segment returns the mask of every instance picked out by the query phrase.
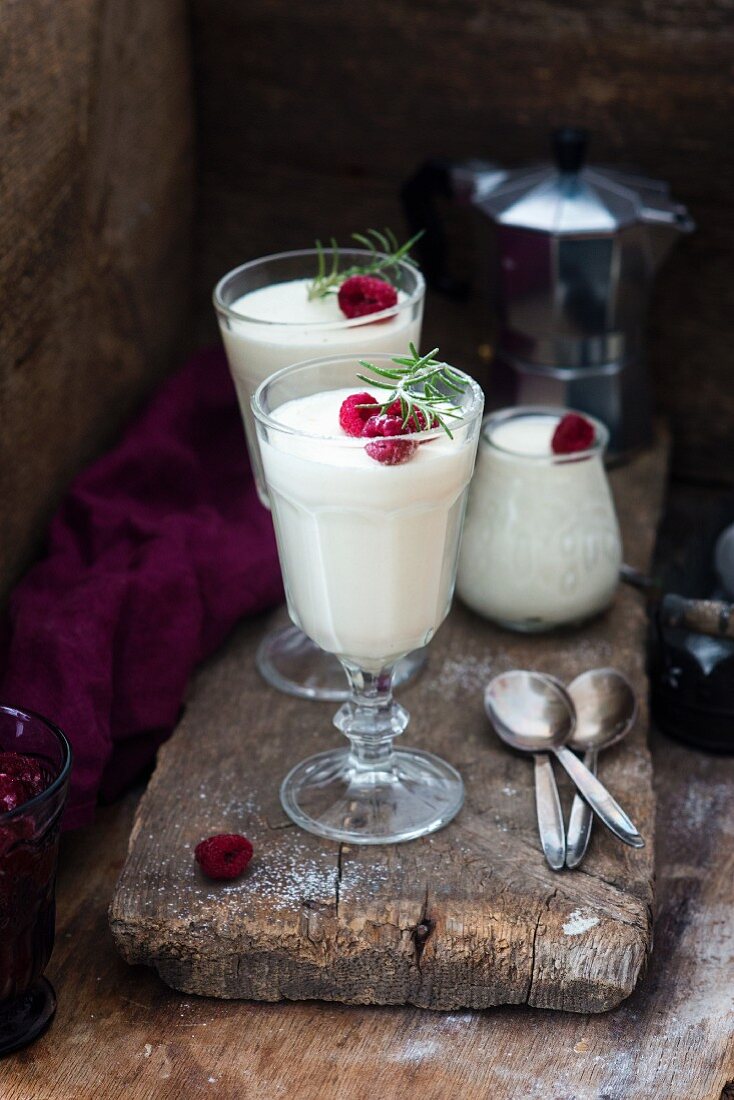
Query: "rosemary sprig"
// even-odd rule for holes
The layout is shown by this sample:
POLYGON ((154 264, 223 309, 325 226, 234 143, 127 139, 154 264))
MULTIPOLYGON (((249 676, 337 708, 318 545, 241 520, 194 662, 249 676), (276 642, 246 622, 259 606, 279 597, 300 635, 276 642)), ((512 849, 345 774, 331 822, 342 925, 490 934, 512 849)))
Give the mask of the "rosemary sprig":
POLYGON ((383 231, 368 229, 365 234, 353 233, 351 238, 367 250, 370 254, 363 264, 355 265, 340 270, 340 256, 338 243, 334 238, 330 238, 331 258, 327 260, 326 252, 320 240, 315 241, 317 252, 317 274, 308 289, 308 299, 312 300, 336 293, 343 282, 353 275, 380 275, 393 282, 397 266, 402 259, 415 266, 415 262, 408 253, 423 234, 422 230, 400 246, 393 231, 387 228, 383 231))
POLYGON ((407 427, 409 422, 417 427, 412 430, 425 430, 439 425, 452 440, 453 436, 445 418, 462 419, 461 406, 451 403, 451 393, 462 394, 468 385, 464 378, 445 363, 434 358, 439 349, 435 348, 426 355, 420 356, 415 345, 410 343, 410 356, 392 358, 393 368, 380 367, 367 361, 360 361, 360 366, 372 372, 377 378, 362 374, 357 375, 358 379, 375 388, 390 392, 379 408, 383 415, 396 400, 400 402, 403 427, 407 427))

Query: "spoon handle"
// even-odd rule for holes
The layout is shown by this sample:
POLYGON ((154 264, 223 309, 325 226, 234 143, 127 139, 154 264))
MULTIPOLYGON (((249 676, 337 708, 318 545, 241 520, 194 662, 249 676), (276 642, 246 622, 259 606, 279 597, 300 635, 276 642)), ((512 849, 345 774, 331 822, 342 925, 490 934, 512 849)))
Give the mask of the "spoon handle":
POLYGON ((607 827, 621 840, 632 847, 639 848, 644 846, 644 840, 630 819, 606 789, 575 755, 572 751, 564 746, 554 749, 556 756, 592 809, 607 827))
MULTIPOLYGON (((578 793, 574 797, 568 827, 566 853, 566 865, 570 868, 575 868, 580 864, 586 852, 590 838, 593 816, 588 805, 578 793)), ((590 749, 584 755, 583 762, 592 774, 596 775, 597 755, 596 750, 590 749)))
POLYGON ((550 758, 546 753, 536 753, 534 757, 535 763, 535 789, 537 817, 541 844, 547 862, 553 870, 563 869, 566 850, 563 817, 558 790, 550 758))

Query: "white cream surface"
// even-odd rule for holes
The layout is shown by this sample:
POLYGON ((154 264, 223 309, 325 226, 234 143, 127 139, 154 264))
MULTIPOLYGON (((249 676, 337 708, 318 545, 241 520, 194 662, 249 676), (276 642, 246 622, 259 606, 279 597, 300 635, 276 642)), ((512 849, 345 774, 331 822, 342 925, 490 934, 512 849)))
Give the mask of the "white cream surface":
POLYGON ((476 470, 468 506, 457 577, 457 591, 462 600, 484 617, 527 630, 542 630, 588 618, 610 604, 617 586, 621 559, 620 534, 601 452, 574 461, 552 455, 551 440, 561 415, 526 414, 497 423, 488 440, 486 427, 480 441, 476 470))
MULTIPOLYGON (((339 307, 337 295, 331 294, 321 298, 310 300, 308 296, 309 280, 300 279, 269 285, 252 291, 235 301, 231 307, 233 311, 257 322, 286 323, 292 326, 343 322, 345 318, 339 307)), ((295 335, 298 329, 293 329, 295 335)))
POLYGON ((291 618, 320 646, 372 670, 428 642, 447 614, 452 596, 466 492, 474 464, 477 429, 461 424, 451 440, 445 434, 424 442, 407 462, 393 466, 382 465, 366 455, 365 440, 347 437, 338 426, 339 407, 347 395, 361 391, 352 387, 327 391, 284 403, 272 415, 282 424, 310 434, 293 434, 269 429, 267 441, 261 439, 261 450, 291 618))
POLYGON ((492 432, 492 440, 496 446, 515 454, 529 456, 550 456, 552 452, 552 438, 561 417, 531 414, 523 417, 515 417, 497 425, 492 432))
MULTIPOLYGON (((309 278, 270 284, 250 292, 232 303, 231 310, 242 317, 220 317, 220 328, 244 421, 250 455, 257 461, 257 441, 250 400, 259 384, 278 370, 301 361, 325 355, 353 354, 363 358, 378 353, 406 354, 411 342, 420 347, 422 303, 403 309, 393 317, 379 322, 371 321, 369 317, 349 324, 339 308, 336 294, 313 300, 308 299, 309 278)), ((405 293, 398 291, 398 305, 406 300, 405 293)))

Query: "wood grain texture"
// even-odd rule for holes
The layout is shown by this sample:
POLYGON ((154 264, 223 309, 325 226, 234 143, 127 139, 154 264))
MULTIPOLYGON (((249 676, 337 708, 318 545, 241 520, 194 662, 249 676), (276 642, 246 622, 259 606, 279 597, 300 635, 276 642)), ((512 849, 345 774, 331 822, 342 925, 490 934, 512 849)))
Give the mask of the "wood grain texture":
MULTIPOLYGON (((584 0, 531 0, 520 7, 509 0, 377 0, 362 6, 331 0, 295 5, 285 0, 194 0, 194 43, 199 139, 199 215, 197 229, 197 296, 205 331, 215 334, 209 301, 212 282, 237 262, 279 249, 308 246, 316 236, 346 235, 369 225, 400 225, 398 185, 427 155, 482 156, 512 165, 545 157, 550 127, 567 121, 593 130, 592 160, 632 164, 671 183, 674 196, 690 206, 699 231, 679 244, 657 283, 651 319, 650 355, 659 403, 673 422, 678 471, 734 481, 734 396, 730 350, 734 312, 734 217, 730 200, 734 155, 728 134, 734 107, 734 12, 730 3, 608 0, 600 6, 584 0)), ((427 306, 426 346, 438 343, 451 359, 476 372, 478 344, 486 341, 492 320, 478 301, 446 308, 447 325, 427 306)), ((467 212, 449 212, 458 269, 472 270, 475 225, 467 212)))
POLYGON ((127 966, 116 951, 107 924, 107 907, 124 858, 137 800, 135 794, 100 813, 97 825, 63 838, 59 883, 57 945, 48 971, 59 996, 59 1011, 51 1030, 32 1047, 0 1061, 0 1094, 4 1100, 191 1100, 214 1096, 219 1100, 269 1100, 280 1095, 298 1100, 445 1099, 488 1100, 718 1100, 727 1082, 734 1082, 734 1008, 730 989, 734 950, 734 866, 732 862, 734 759, 709 756, 672 743, 654 732, 651 741, 657 802, 655 946, 644 981, 617 1010, 594 1017, 513 1006, 481 1012, 437 1013, 414 1008, 367 1008, 318 1002, 278 1003, 218 1001, 179 994, 165 986, 149 968, 127 966))
MULTIPOLYGON (((465 779, 468 801, 456 821, 438 834, 410 844, 363 848, 324 842, 293 827, 280 809, 277 789, 288 766, 329 743, 329 709, 274 695, 253 670, 253 631, 244 633, 198 679, 181 726, 160 753, 158 766, 134 823, 128 859, 110 910, 113 935, 128 962, 152 964, 168 984, 191 993, 267 1000, 317 998, 356 1003, 408 1003, 437 1009, 482 1008, 506 1002, 591 1013, 610 1009, 631 993, 644 967, 651 939, 654 805, 646 732, 644 654, 645 614, 638 594, 622 589, 611 612, 584 629, 542 638, 501 633, 458 606, 431 646, 430 670, 403 698, 415 721, 405 740, 453 761, 465 779), (643 852, 630 851, 598 827, 582 870, 555 875, 546 865, 538 844, 531 763, 506 751, 490 730, 482 708, 482 688, 495 672, 512 667, 537 667, 569 680, 586 668, 614 663, 630 676, 643 703, 639 727, 623 748, 603 756, 603 777, 627 807, 649 843, 643 852), (199 838, 217 832, 246 832, 258 853, 244 879, 225 887, 207 882, 193 865, 192 851, 199 838)), ((621 521, 630 554, 642 568, 649 564, 666 470, 666 448, 662 445, 615 474, 621 521)))
POLYGON ((109 0, 22 0, 0 0, 2 36, 0 79, 0 134, 4 156, 0 184, 0 295, 3 303, 0 345, 0 600, 39 545, 44 524, 70 477, 111 439, 135 404, 149 392, 180 351, 188 302, 191 202, 193 181, 191 96, 187 25, 184 0, 134 0, 120 5, 109 0))

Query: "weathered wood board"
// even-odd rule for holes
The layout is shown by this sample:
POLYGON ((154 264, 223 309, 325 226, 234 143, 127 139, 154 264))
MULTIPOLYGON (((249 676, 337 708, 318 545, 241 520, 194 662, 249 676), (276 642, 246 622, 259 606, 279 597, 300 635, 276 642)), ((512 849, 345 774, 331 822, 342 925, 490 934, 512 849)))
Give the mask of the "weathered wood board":
MULTIPOLYGON (((496 630, 457 605, 432 646, 428 672, 400 696, 414 717, 405 740, 443 755, 461 770, 467 789, 466 805, 456 820, 442 832, 409 844, 364 849, 322 841, 293 827, 279 807, 278 783, 292 763, 335 742, 329 708, 279 696, 260 681, 253 665, 254 648, 265 622, 244 628, 197 677, 182 724, 161 752, 157 768, 137 813, 127 857, 110 910, 111 928, 119 950, 129 962, 153 965, 167 984, 190 993, 266 1000, 317 998, 355 1003, 407 1003, 438 1009, 517 1003, 582 1012, 607 1011, 631 993, 644 969, 652 938, 654 805, 645 702, 644 611, 637 594, 622 588, 612 610, 587 628, 544 638, 520 637, 496 630), (641 719, 629 740, 602 756, 601 775, 631 813, 648 842, 644 850, 632 852, 598 827, 581 870, 554 874, 544 863, 537 836, 530 761, 505 751, 491 731, 482 711, 482 686, 495 672, 515 666, 536 667, 569 679, 586 667, 614 664, 633 679, 641 701, 641 719), (256 856, 244 878, 231 884, 210 884, 196 870, 192 852, 199 839, 219 831, 243 831, 254 841, 256 856)), ((628 562, 643 569, 649 563, 664 481, 667 451, 662 445, 613 475, 628 562)))

